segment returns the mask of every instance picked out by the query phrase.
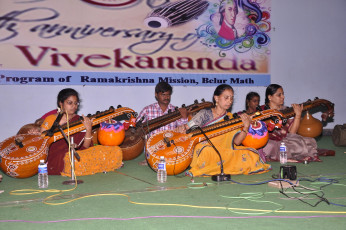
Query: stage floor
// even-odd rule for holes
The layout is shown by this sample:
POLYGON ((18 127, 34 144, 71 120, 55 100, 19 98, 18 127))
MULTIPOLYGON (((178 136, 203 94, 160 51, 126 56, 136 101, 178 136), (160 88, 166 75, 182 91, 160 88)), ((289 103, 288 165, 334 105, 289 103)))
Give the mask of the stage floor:
POLYGON ((298 174, 299 186, 294 191, 291 187, 284 191, 291 199, 280 193, 280 189, 262 182, 272 180, 274 175, 279 173, 280 163, 271 161, 272 171, 263 174, 247 176, 243 175, 232 175, 232 180, 242 183, 226 182, 219 183, 212 181, 210 177, 204 177, 194 178, 194 182, 183 174, 168 177, 167 183, 159 184, 156 180, 156 173, 147 166, 138 165, 144 158, 144 154, 133 160, 124 162, 124 167, 113 172, 103 173, 77 178, 85 182, 76 186, 61 184, 70 178, 59 176, 49 176, 49 190, 37 193, 37 175, 27 179, 14 179, 1 172, 3 177, 0 186, 3 191, 0 195, 0 229, 7 229, 161 229, 281 229, 345 229, 346 223, 346 147, 335 147, 330 136, 325 136, 318 139, 319 148, 334 149, 337 155, 328 157, 321 157, 322 162, 315 162, 307 164, 296 164, 298 174), (20 193, 31 193, 24 195, 17 195, 20 193), (242 185, 244 184, 261 184, 259 185, 242 185), (304 178, 315 181, 304 181, 304 178))

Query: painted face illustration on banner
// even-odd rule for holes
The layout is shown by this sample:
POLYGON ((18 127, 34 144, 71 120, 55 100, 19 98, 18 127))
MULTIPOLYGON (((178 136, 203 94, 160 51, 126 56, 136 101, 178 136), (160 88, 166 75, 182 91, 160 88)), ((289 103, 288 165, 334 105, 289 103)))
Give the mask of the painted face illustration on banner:
POLYGON ((233 0, 228 0, 220 5, 219 10, 215 14, 211 15, 211 19, 213 23, 215 31, 217 31, 218 35, 223 38, 227 40, 234 40, 244 35, 246 25, 249 24, 249 20, 243 10, 237 6, 237 1, 233 0))
POLYGON ((196 28, 197 34, 201 39, 201 43, 210 48, 220 51, 230 51, 230 53, 246 53, 253 49, 260 50, 266 50, 270 42, 269 31, 271 30, 270 13, 269 1, 265 2, 256 0, 216 0, 214 4, 210 3, 206 14, 209 13, 209 18, 204 18, 205 23, 196 28))
POLYGON ((225 7, 223 15, 225 20, 227 24, 232 25, 234 25, 236 20, 236 17, 238 13, 238 9, 237 5, 234 0, 228 0, 225 7))

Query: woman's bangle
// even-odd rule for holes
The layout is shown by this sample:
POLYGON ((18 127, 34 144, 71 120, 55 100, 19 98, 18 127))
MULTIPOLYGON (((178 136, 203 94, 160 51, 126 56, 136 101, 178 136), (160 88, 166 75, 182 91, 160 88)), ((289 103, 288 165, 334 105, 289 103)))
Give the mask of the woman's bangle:
POLYGON ((86 137, 83 139, 90 140, 93 138, 91 137, 86 137))
POLYGON ((246 133, 247 135, 248 133, 249 132, 243 129, 241 131, 246 133))

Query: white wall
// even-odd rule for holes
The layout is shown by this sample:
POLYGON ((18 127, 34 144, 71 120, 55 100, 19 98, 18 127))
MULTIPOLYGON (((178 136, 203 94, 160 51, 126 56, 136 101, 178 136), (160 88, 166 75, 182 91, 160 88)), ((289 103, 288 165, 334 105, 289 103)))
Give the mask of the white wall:
MULTIPOLYGON (((272 0, 272 16, 271 20, 273 29, 271 35, 271 82, 283 85, 286 97, 286 105, 293 103, 301 103, 317 97, 329 100, 335 103, 335 115, 334 122, 328 124, 327 128, 332 128, 337 124, 346 123, 345 115, 346 111, 345 101, 346 95, 345 91, 346 85, 345 75, 346 71, 346 35, 345 24, 346 0, 272 0)), ((0 103, 1 107, 0 118, 0 141, 15 134, 22 125, 32 122, 48 111, 55 108, 57 93, 66 86, 44 86, 0 85, 0 103)), ((94 113, 108 109, 110 105, 116 106, 120 104, 133 109, 138 112, 146 105, 154 102, 154 87, 148 87, 71 86, 79 92, 83 101, 80 114, 94 113)), ((172 103, 178 106, 184 103, 189 106, 195 99, 203 99, 210 100, 215 87, 174 87, 172 103)), ((243 110, 245 97, 249 91, 257 91, 262 96, 260 104, 264 104, 264 97, 265 87, 235 87, 235 93, 234 112, 243 110)), ((319 118, 318 114, 314 117, 319 118)))

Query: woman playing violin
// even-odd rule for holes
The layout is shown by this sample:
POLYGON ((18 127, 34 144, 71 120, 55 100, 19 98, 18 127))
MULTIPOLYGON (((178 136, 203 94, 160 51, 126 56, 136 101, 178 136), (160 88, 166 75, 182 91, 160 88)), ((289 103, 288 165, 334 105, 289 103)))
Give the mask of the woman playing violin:
MULTIPOLYGON (((81 118, 77 113, 79 107, 80 101, 78 92, 71 88, 67 88, 60 91, 57 98, 57 104, 61 114, 63 113, 58 125, 63 125, 67 123, 71 123, 77 121, 81 118)), ((48 156, 47 160, 48 164, 48 171, 49 175, 60 175, 64 168, 64 160, 65 155, 69 150, 68 142, 64 139, 58 141, 51 144, 49 148, 48 156)), ((73 146, 77 149, 85 149, 89 148, 92 144, 92 121, 86 116, 82 115, 82 122, 86 128, 86 132, 80 132, 73 135, 75 146, 73 146)), ((51 128, 59 113, 56 113, 45 118, 41 127, 41 131, 48 130, 51 128)))

